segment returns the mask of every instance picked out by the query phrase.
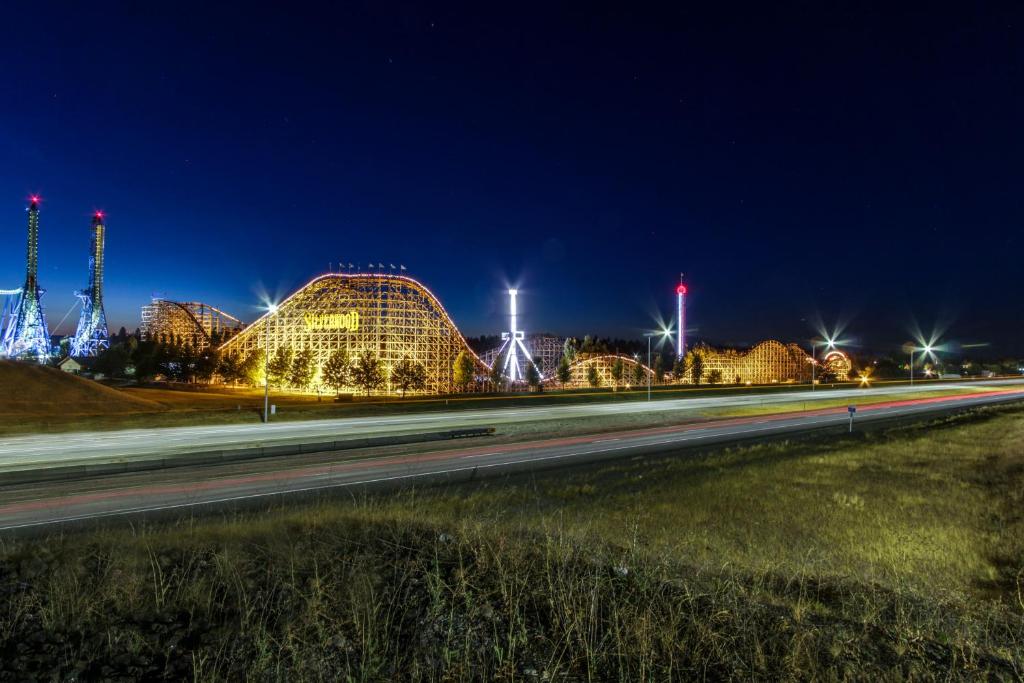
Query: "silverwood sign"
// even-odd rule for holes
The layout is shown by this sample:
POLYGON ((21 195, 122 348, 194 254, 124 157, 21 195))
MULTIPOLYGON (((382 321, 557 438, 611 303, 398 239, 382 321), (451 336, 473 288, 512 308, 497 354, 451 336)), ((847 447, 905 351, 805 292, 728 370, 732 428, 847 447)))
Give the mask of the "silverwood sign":
POLYGON ((357 331, 359 327, 360 317, 358 311, 353 310, 341 313, 331 313, 327 314, 317 313, 306 313, 302 316, 307 329, 320 330, 337 330, 353 332, 357 331))

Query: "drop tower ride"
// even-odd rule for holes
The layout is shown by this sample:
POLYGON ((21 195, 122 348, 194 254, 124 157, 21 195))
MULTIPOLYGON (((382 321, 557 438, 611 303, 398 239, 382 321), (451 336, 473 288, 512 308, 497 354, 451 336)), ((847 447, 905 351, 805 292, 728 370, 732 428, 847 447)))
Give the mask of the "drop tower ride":
POLYGON ((108 330, 103 303, 103 284, 105 233, 104 217, 102 212, 98 211, 93 215, 91 231, 91 246, 89 264, 89 283, 87 288, 75 292, 83 304, 77 329, 70 346, 70 355, 76 357, 93 357, 109 346, 108 330))
POLYGON ((50 337, 41 300, 44 290, 39 287, 38 276, 39 197, 32 196, 28 209, 28 228, 26 278, 12 316, 0 344, 0 354, 12 358, 25 358, 45 362, 50 355, 50 337))

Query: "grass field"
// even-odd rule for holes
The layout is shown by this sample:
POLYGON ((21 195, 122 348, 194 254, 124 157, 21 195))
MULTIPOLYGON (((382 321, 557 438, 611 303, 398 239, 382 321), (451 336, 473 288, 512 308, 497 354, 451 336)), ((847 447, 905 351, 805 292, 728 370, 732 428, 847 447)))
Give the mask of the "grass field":
POLYGON ((675 458, 645 459, 516 479, 350 500, 321 500, 286 509, 254 510, 2 542, 0 565, 0 678, 155 678, 311 680, 663 680, 676 679, 833 680, 955 679, 1020 680, 1024 666, 1024 409, 1003 408, 846 439, 754 446, 675 458))

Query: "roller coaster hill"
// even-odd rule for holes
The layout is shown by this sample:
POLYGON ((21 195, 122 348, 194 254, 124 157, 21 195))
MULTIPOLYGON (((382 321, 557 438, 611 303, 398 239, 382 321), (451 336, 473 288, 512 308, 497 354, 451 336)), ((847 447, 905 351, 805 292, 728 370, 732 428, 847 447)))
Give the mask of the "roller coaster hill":
MULTIPOLYGON (((613 353, 577 352, 564 338, 547 335, 530 337, 515 329, 515 320, 500 347, 478 355, 470 346, 437 296, 420 282, 404 274, 366 273, 328 273, 315 277, 250 325, 206 303, 155 299, 143 308, 141 331, 145 339, 183 342, 200 351, 215 346, 221 355, 275 359, 283 348, 292 357, 303 353, 311 364, 310 382, 298 391, 325 386, 324 368, 342 350, 350 363, 367 354, 378 362, 382 379, 374 393, 400 393, 392 378, 393 369, 402 365, 420 368, 420 380, 412 393, 446 394, 464 390, 524 389, 531 383, 529 365, 534 365, 533 385, 565 387, 623 387, 667 382, 686 383, 695 378, 653 370, 636 357, 613 353), (516 367, 508 362, 515 348, 516 367)), ((701 346, 691 349, 687 357, 701 355, 706 377, 713 373, 729 384, 738 376, 747 383, 801 381, 808 372, 808 358, 797 346, 768 341, 746 352, 720 351, 701 346)), ((354 376, 343 391, 359 392, 354 376)))

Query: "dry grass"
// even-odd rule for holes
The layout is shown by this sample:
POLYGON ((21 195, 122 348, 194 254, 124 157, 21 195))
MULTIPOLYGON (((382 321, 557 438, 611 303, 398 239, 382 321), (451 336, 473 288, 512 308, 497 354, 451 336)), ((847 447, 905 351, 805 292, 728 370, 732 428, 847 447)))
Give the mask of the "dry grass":
POLYGON ((86 415, 112 415, 130 413, 150 413, 163 410, 161 404, 141 396, 133 396, 101 384, 66 373, 57 369, 34 364, 0 360, 0 420, 18 421, 42 417, 86 415))
POLYGON ((1004 409, 859 439, 750 447, 698 456, 641 461, 447 490, 414 491, 347 502, 326 500, 296 508, 253 511, 6 543, 0 557, 0 678, 360 680, 673 680, 694 678, 774 680, 1019 679, 1024 671, 1024 411, 1004 409))

